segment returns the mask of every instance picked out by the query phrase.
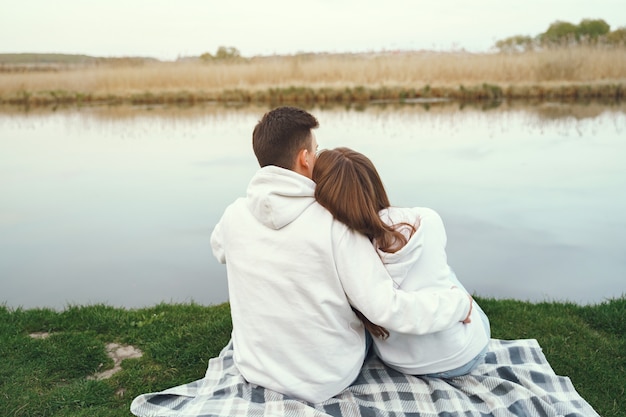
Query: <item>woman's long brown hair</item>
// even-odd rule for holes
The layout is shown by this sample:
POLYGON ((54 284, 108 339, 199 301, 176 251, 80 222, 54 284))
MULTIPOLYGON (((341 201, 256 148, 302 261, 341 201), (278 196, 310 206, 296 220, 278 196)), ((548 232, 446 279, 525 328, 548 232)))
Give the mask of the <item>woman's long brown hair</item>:
POLYGON ((415 231, 415 226, 406 223, 390 226, 383 222, 379 216, 379 211, 390 206, 389 200, 381 179, 374 165, 365 155, 348 148, 342 147, 321 151, 315 163, 312 178, 316 183, 315 197, 318 202, 332 213, 335 218, 355 230, 367 236, 371 241, 375 241, 381 251, 392 253, 397 251, 407 243, 407 238, 396 228, 403 224, 415 231))

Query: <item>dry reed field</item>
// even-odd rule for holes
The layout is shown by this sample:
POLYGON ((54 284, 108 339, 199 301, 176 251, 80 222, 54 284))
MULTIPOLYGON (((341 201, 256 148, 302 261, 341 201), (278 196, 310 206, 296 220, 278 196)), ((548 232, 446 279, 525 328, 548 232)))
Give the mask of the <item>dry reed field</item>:
POLYGON ((580 46, 518 53, 412 52, 359 54, 311 54, 218 61, 147 62, 140 65, 108 64, 60 67, 52 71, 0 71, 0 103, 39 104, 85 102, 151 103, 221 101, 248 102, 353 102, 377 100, 401 100, 439 97, 464 100, 513 98, 534 98, 587 99, 592 98, 623 99, 626 80, 626 48, 580 46))

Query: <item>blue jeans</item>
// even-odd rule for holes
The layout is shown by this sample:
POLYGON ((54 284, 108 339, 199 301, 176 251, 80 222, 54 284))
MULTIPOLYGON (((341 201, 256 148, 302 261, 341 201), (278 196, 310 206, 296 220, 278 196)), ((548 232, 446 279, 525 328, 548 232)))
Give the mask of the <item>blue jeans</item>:
MULTIPOLYGON (((425 375, 423 376, 442 378, 452 378, 468 374, 478 366, 483 361, 488 349, 486 345, 480 353, 467 363, 457 368, 447 371, 425 375)), ((490 325, 488 318, 480 306, 476 303, 472 306, 479 312, 482 322, 485 328, 489 340, 491 336, 490 325)), ((456 286, 467 292, 463 285, 459 282, 454 273, 451 274, 451 279, 456 286)))
POLYGON ((428 377, 443 378, 452 378, 457 377, 468 374, 476 368, 484 360, 489 346, 485 346, 483 350, 469 362, 462 366, 451 370, 438 373, 429 374, 423 375, 428 377))
POLYGON ((365 335, 366 339, 365 344, 365 357, 366 359, 368 355, 370 350, 373 343, 373 338, 369 332, 370 331, 365 330, 365 335))

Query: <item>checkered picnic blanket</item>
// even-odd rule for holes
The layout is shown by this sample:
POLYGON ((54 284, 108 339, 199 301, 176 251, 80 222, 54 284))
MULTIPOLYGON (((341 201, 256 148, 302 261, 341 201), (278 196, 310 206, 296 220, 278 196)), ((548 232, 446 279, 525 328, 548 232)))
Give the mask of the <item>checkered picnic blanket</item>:
POLYGON ((211 416, 306 417, 334 416, 339 417, 435 417, 537 416, 600 417, 576 391, 569 378, 556 375, 547 361, 537 341, 533 339, 508 341, 492 339, 485 362, 469 375, 448 380, 404 375, 387 367, 374 354, 368 357, 356 381, 340 394, 322 403, 312 404, 297 400, 247 382, 234 366, 232 340, 217 357, 210 360, 207 372, 203 379, 156 393, 143 394, 135 398, 131 406, 131 413, 141 417, 207 417, 211 416))

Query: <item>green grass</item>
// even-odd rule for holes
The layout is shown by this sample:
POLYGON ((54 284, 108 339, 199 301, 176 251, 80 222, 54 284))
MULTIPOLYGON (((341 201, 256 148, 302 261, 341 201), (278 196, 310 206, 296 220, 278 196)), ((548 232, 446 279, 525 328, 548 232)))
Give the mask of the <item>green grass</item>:
MULTIPOLYGON (((209 307, 192 304, 162 304, 149 308, 129 310, 102 305, 71 306, 62 311, 46 309, 11 309, 0 306, 0 416, 97 416, 130 416, 129 407, 133 398, 139 394, 161 390, 202 378, 210 358, 218 355, 230 338, 231 324, 228 303, 209 307), (110 342, 134 345, 143 351, 143 358, 123 361, 123 370, 107 380, 91 380, 86 377, 114 365, 106 355, 105 345, 110 342), (34 339, 28 335, 34 332, 52 332, 48 339, 34 339)), ((626 296, 595 305, 583 306, 566 303, 531 303, 518 301, 477 298, 492 322, 492 337, 502 339, 538 339, 548 360, 557 374, 569 376, 579 393, 604 417, 626 416, 626 366, 626 296)))

